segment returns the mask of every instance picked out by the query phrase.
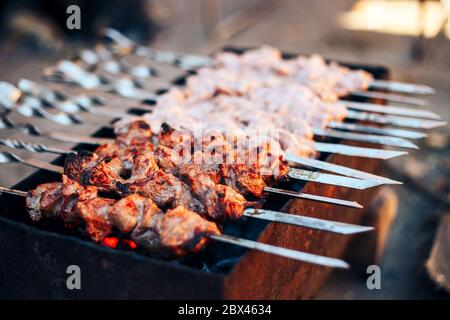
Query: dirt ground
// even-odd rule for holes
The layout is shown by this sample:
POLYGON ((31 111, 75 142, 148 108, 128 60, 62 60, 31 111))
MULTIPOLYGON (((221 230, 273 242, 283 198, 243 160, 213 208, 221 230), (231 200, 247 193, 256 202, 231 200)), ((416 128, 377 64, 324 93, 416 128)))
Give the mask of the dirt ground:
MULTIPOLYGON (((353 0, 315 0, 283 0, 263 17, 230 39, 221 41, 208 39, 201 28, 200 1, 171 1, 155 1, 156 5, 161 4, 162 8, 171 14, 164 22, 161 31, 151 45, 160 48, 183 52, 210 53, 225 45, 248 47, 270 44, 286 51, 306 53, 319 53, 327 57, 339 60, 369 64, 381 64, 390 68, 394 79, 428 84, 436 88, 436 94, 430 97, 430 109, 442 115, 445 120, 450 120, 450 78, 450 40, 444 40, 437 44, 435 49, 422 63, 414 62, 410 57, 412 37, 343 30, 336 23, 337 14, 352 7, 353 0)), ((428 257, 439 218, 448 208, 437 203, 419 187, 407 184, 394 188, 400 199, 398 214, 381 264, 382 290, 367 290, 365 278, 351 271, 335 272, 327 284, 318 295, 318 299, 336 298, 341 299, 371 299, 450 298, 443 291, 438 289, 426 275, 424 264, 428 257)), ((39 70, 57 60, 61 53, 32 54, 13 44, 4 43, 0 50, 0 80, 15 81, 23 77, 39 79, 39 70)), ((448 161, 450 153, 446 139, 444 145, 437 148, 422 141, 422 150, 412 152, 412 156, 426 164, 427 174, 420 179, 424 185, 435 183, 428 176, 441 175, 444 180, 449 180, 449 173, 436 173, 437 164, 448 161)), ((34 171, 19 165, 1 166, 0 185, 11 185, 34 171)), ((402 173, 396 169, 405 165, 402 159, 390 160, 386 175, 401 179, 402 173)), ((449 138, 448 127, 438 131, 441 137, 449 138)), ((77 130, 93 131, 92 125, 77 130)), ((1 137, 17 135, 12 132, 5 132, 1 137)), ((42 154, 41 159, 51 159, 42 154)), ((51 127, 47 122, 43 121, 43 125, 51 127)), ((57 144, 66 147, 71 145, 57 144)))

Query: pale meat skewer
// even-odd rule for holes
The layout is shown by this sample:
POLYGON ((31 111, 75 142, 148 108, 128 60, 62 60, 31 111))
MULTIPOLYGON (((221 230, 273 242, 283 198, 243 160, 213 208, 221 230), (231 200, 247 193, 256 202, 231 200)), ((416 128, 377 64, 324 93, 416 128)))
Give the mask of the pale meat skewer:
MULTIPOLYGON (((114 118, 130 117, 125 113, 123 113, 103 108, 96 107, 96 103, 92 102, 93 98, 85 97, 87 96, 73 97, 69 98, 65 96, 61 99, 57 97, 62 95, 58 92, 54 92, 44 86, 25 79, 21 79, 18 85, 21 91, 34 98, 42 100, 42 103, 50 106, 61 111, 71 113, 69 114, 85 111, 103 116, 114 118)), ((352 133, 344 133, 336 131, 319 129, 323 126, 323 121, 317 124, 318 129, 311 129, 316 136, 320 136, 367 142, 376 144, 380 144, 408 148, 418 148, 414 144, 402 138, 376 135, 368 135, 352 133)), ((415 132, 409 132, 413 139, 416 135, 415 132)), ((375 132, 383 134, 383 129, 379 129, 375 132)), ((81 122, 81 118, 77 118, 77 122, 81 122)), ((374 127, 369 127, 365 130, 370 130, 374 127)), ((416 123, 421 123, 421 121, 416 121, 416 123)), ((391 131, 395 135, 396 131, 391 131)), ((407 133, 403 131, 403 136, 407 133)), ((359 127, 360 132, 363 128, 359 127)), ((382 121, 377 118, 376 121, 382 121)), ((33 112, 30 109, 30 114, 33 112)), ((144 111, 148 109, 141 109, 144 111)))
MULTIPOLYGON (((211 58, 206 56, 179 54, 168 52, 160 51, 138 45, 115 29, 106 28, 103 33, 105 37, 112 41, 111 46, 115 54, 119 56, 127 55, 132 53, 149 58, 156 61, 175 65, 187 70, 195 69, 201 67, 211 64, 211 58)), ((434 91, 431 87, 424 85, 413 84, 388 81, 380 81, 366 76, 366 82, 354 87, 355 86, 350 87, 354 90, 357 89, 364 90, 371 86, 375 88, 386 89, 407 93, 428 94, 434 93, 434 91)), ((335 65, 339 68, 341 66, 335 65)))

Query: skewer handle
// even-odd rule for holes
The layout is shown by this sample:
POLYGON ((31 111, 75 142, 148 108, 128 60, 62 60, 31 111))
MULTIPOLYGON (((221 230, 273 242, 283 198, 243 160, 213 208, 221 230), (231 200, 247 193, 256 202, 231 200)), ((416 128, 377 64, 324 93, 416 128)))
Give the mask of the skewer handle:
POLYGON ((1 186, 0 187, 0 193, 6 193, 14 195, 26 197, 27 193, 27 192, 19 190, 9 188, 1 186))

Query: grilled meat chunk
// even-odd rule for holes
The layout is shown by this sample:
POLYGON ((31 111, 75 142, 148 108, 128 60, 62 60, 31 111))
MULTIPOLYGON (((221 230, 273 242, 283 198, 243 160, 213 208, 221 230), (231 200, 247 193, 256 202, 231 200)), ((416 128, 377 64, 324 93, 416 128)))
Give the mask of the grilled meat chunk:
POLYGON ((71 179, 85 186, 90 185, 94 185, 99 188, 100 191, 109 192, 115 192, 116 188, 116 183, 123 181, 121 175, 124 171, 122 163, 116 156, 111 158, 101 158, 97 155, 93 153, 85 151, 81 151, 76 154, 71 154, 66 157, 64 168, 65 174, 71 179))
POLYGON ((84 187, 75 181, 70 179, 66 175, 62 175, 62 181, 61 194, 63 198, 63 204, 60 209, 59 214, 59 218, 65 223, 66 227, 74 227, 79 225, 81 220, 77 213, 76 213, 74 209, 77 202, 86 200, 94 198, 98 196, 98 190, 95 186, 90 186, 84 187))
POLYGON ((154 156, 159 168, 167 173, 170 173, 176 175, 177 173, 177 163, 173 161, 172 156, 172 149, 162 145, 160 145, 155 149, 154 156))
POLYGON ((56 182, 52 183, 47 183, 39 185, 33 190, 27 191, 26 202, 26 206, 29 213, 30 218, 35 221, 39 221, 43 218, 52 218, 57 216, 59 210, 63 204, 61 194, 61 184, 56 182))
POLYGON ((112 233, 112 225, 108 218, 109 209, 114 205, 115 201, 114 199, 103 198, 99 197, 94 198, 83 201, 78 201, 75 206, 75 211, 83 221, 85 225, 85 230, 88 234, 89 238, 96 242, 102 242, 106 237, 112 233))
POLYGON ((108 158, 102 159, 89 169, 83 171, 81 178, 82 183, 85 185, 92 185, 96 186, 100 190, 106 192, 116 192, 116 183, 125 180, 120 176, 124 169, 121 161, 116 157, 112 158, 108 158))
POLYGON ((128 146, 141 143, 150 142, 153 134, 150 127, 147 122, 140 120, 135 121, 131 122, 126 126, 125 126, 116 132, 116 143, 120 146, 128 146))
POLYGON ((97 147, 94 152, 97 155, 101 158, 108 158, 116 156, 118 156, 121 154, 122 150, 118 144, 114 143, 106 143, 108 144, 103 144, 97 147))
POLYGON ((135 156, 133 160, 133 165, 131 171, 131 176, 126 180, 129 182, 140 180, 145 178, 151 175, 159 169, 158 164, 153 152, 149 150, 141 153, 135 156))
POLYGON ((176 177, 161 170, 157 170, 151 175, 143 179, 141 179, 131 183, 118 183, 118 186, 122 194, 128 195, 126 194, 136 193, 152 199, 158 207, 165 208, 172 208, 181 205, 198 211, 202 207, 198 200, 194 198, 190 192, 189 187, 177 178, 176 177))
POLYGON ((76 153, 71 153, 67 155, 65 160, 64 167, 64 173, 71 179, 83 184, 83 172, 87 171, 97 164, 101 159, 97 154, 88 151, 82 150, 76 153))
POLYGON ((225 165, 221 166, 222 170, 221 172, 226 185, 231 187, 244 195, 252 195, 259 198, 263 196, 264 192, 264 189, 266 185, 262 176, 258 173, 256 169, 250 166, 242 164, 234 164, 232 165, 225 165))
POLYGON ((219 235, 220 231, 215 223, 206 220, 196 213, 181 206, 179 206, 171 210, 168 210, 161 220, 158 229, 162 247, 169 249, 174 255, 183 255, 189 253, 195 253, 205 246, 208 235, 219 235))
POLYGON ((244 211, 246 207, 250 205, 242 195, 237 192, 233 189, 225 185, 215 185, 204 194, 202 199, 204 203, 206 212, 208 217, 214 220, 237 219, 241 218, 244 211))

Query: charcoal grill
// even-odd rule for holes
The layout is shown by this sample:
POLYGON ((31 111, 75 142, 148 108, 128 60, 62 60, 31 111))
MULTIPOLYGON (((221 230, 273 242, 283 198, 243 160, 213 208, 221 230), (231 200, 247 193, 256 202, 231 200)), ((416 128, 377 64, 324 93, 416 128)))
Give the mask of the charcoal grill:
MULTIPOLYGON (((293 299, 313 297, 325 282, 332 269, 286 259, 255 251, 248 251, 221 244, 212 244, 200 255, 183 260, 166 261, 128 248, 110 248, 98 245, 82 238, 79 234, 64 228, 56 222, 34 223, 29 219, 24 207, 23 198, 3 194, 0 198, 1 211, 0 220, 0 254, 2 262, 0 269, 0 298, 31 298, 91 299, 100 298, 123 299, 293 299), (82 290, 68 290, 66 286, 66 268, 74 264, 80 266, 82 274, 82 290)), ((227 233, 279 246, 335 257, 342 257, 351 237, 291 226, 249 219, 224 226, 227 233)), ((352 223, 360 223, 365 211, 310 201, 290 200, 282 196, 271 195, 269 202, 272 208, 295 214, 304 214, 309 216, 352 223)), ((357 201, 367 209, 374 190, 357 191, 335 186, 310 183, 298 183, 289 187, 305 192, 357 201)), ((329 156, 322 156, 322 160, 377 174, 381 171, 381 160, 371 159, 363 160, 334 154, 329 156)), ((58 180, 59 176, 39 170, 13 187, 17 189, 28 190, 41 183, 58 180)), ((383 67, 343 63, 348 67, 368 70, 377 79, 389 79, 389 70, 383 67)), ((111 137, 112 133, 104 129, 97 132, 96 136, 111 137)), ((362 143, 345 141, 347 145, 366 146, 362 143)), ((75 149, 89 149, 87 145, 78 145, 75 149)), ((186 76, 176 80, 176 84, 182 84, 186 76)), ((53 162, 60 165, 64 159, 58 158, 53 162)), ((242 53, 243 49, 225 48, 242 53)), ((286 59, 292 55, 285 54, 286 59)))

